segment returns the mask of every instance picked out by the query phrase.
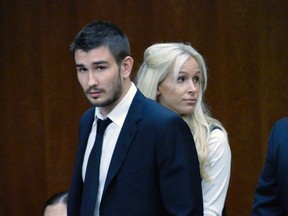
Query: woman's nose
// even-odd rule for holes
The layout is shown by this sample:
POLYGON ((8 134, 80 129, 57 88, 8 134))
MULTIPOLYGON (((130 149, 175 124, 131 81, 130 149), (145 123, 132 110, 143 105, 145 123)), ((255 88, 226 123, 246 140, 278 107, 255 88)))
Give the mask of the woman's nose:
POLYGON ((196 91, 196 87, 194 82, 192 81, 190 82, 189 83, 189 88, 188 86, 189 92, 190 93, 195 93, 196 91))

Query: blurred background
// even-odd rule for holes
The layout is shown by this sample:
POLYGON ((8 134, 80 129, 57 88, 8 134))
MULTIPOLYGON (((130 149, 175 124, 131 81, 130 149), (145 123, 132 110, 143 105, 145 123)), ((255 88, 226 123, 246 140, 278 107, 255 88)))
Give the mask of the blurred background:
POLYGON ((71 178, 78 138, 78 123, 83 112, 90 107, 78 83, 73 58, 69 50, 70 43, 85 24, 94 20, 110 20, 119 25, 129 38, 135 63, 133 73, 133 78, 142 61, 144 50, 153 43, 174 41, 189 42, 204 56, 209 70, 208 88, 205 99, 214 116, 222 122, 228 131, 232 154, 232 172, 227 201, 228 214, 235 216, 250 215, 254 192, 264 161, 269 133, 274 121, 287 115, 288 101, 287 91, 288 79, 287 71, 288 65, 288 27, 288 0, 240 0, 236 1, 224 0, 137 0, 133 1, 97 0, 40 0, 1 0, 0 5, 0 137, 0 216, 39 215, 44 201, 54 193, 68 189, 71 178))

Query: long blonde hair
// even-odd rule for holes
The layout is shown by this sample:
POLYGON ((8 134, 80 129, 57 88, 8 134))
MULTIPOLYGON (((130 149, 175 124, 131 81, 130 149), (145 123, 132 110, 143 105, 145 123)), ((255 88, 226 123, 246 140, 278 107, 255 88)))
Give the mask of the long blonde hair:
POLYGON ((136 80, 138 89, 147 97, 157 101, 157 89, 159 85, 166 77, 171 72, 175 78, 178 74, 183 63, 191 56, 197 61, 200 72, 200 88, 197 102, 193 113, 182 116, 186 123, 188 124, 193 135, 196 146, 200 166, 200 170, 202 178, 209 181, 209 177, 205 171, 204 166, 210 163, 208 159, 208 141, 213 127, 218 127, 227 135, 226 131, 219 121, 211 117, 210 113, 203 101, 203 96, 207 87, 207 69, 203 58, 190 44, 176 43, 158 43, 160 44, 155 44, 147 48, 144 53, 144 60, 137 74, 136 80))

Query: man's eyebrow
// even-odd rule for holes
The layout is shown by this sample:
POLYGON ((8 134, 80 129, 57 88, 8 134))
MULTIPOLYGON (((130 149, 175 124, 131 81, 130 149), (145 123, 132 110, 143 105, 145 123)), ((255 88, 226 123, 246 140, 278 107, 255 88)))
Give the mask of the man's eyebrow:
MULTIPOLYGON (((92 65, 97 65, 104 64, 108 64, 108 62, 103 60, 104 61, 100 61, 92 62, 92 65)), ((76 64, 76 67, 85 67, 85 65, 83 64, 76 64)))
POLYGON ((85 66, 82 64, 76 64, 76 68, 81 68, 85 66))
POLYGON ((92 63, 93 65, 104 64, 108 64, 108 62, 103 60, 99 61, 97 61, 92 63))
MULTIPOLYGON (((100 61, 92 62, 92 65, 99 65, 108 64, 108 62, 103 60, 104 61, 100 61)), ((85 67, 85 65, 83 64, 76 64, 76 67, 85 67)))

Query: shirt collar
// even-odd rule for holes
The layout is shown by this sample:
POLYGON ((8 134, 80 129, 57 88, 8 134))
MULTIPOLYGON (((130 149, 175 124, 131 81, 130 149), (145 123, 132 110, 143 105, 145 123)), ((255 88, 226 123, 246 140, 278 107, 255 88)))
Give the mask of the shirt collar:
MULTIPOLYGON (((137 89, 134 83, 132 81, 132 84, 126 95, 124 97, 114 108, 106 117, 110 118, 114 124, 115 123, 117 126, 121 127, 123 126, 125 119, 131 104, 134 97, 137 91, 137 89)), ((95 112, 95 120, 99 119, 97 118, 104 119, 104 116, 101 114, 100 109, 99 107, 96 107, 95 112)))

